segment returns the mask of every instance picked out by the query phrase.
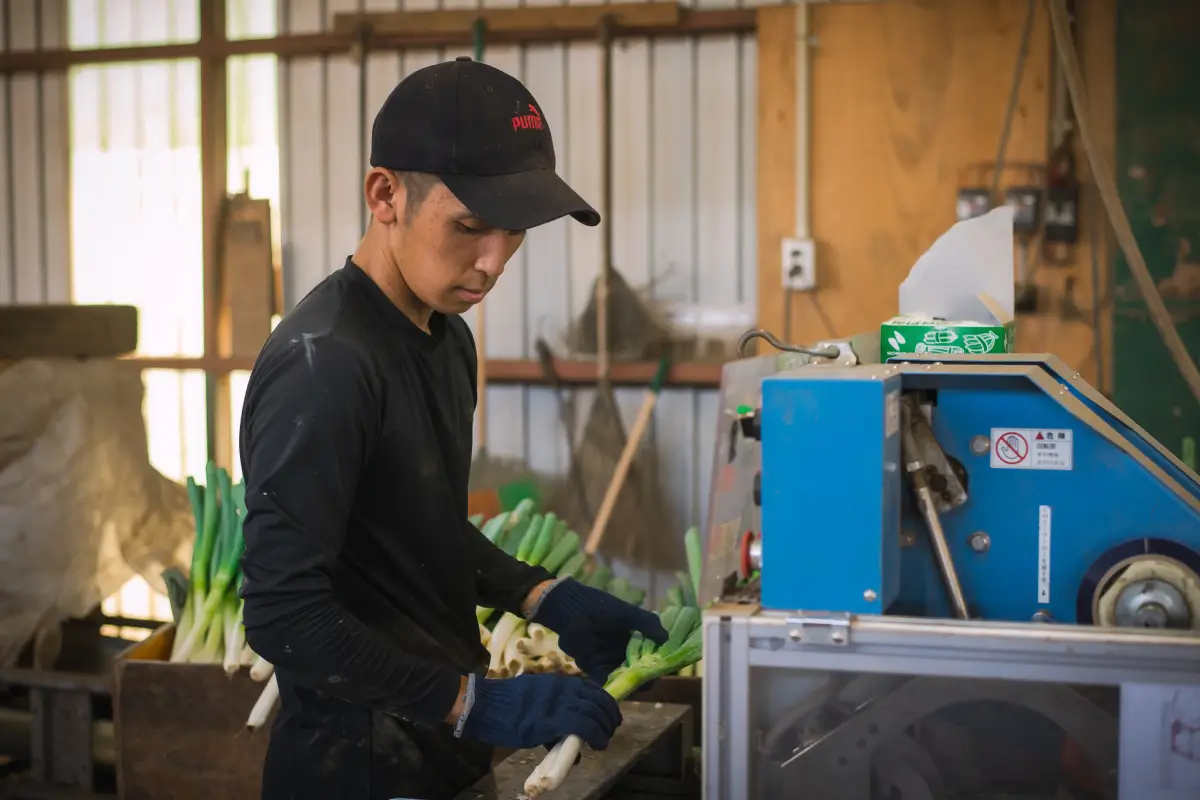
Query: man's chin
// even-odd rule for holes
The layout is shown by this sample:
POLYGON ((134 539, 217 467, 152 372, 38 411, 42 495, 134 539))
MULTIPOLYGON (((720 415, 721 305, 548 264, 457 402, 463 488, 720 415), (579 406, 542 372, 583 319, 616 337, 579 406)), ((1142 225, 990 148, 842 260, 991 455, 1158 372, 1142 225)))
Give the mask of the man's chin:
POLYGON ((471 309, 476 303, 455 296, 451 296, 443 301, 436 309, 439 312, 446 315, 460 315, 471 309))
POLYGON ((443 298, 443 308, 438 309, 446 313, 453 313, 460 314, 468 310, 479 303, 483 301, 486 293, 479 293, 469 292, 465 290, 455 290, 443 298))

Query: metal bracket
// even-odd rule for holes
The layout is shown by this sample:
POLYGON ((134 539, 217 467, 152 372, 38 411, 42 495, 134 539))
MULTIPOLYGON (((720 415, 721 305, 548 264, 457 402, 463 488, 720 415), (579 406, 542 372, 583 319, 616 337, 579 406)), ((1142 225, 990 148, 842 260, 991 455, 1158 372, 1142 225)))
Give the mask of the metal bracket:
POLYGON ((747 602, 743 603, 731 602, 715 602, 709 606, 705 613, 717 615, 723 618, 746 618, 751 617, 758 613, 760 609, 760 605, 756 602, 747 602))
POLYGON ((850 643, 851 617, 850 613, 807 613, 802 616, 791 616, 787 618, 788 638, 792 643, 815 646, 824 646, 845 647, 850 643))

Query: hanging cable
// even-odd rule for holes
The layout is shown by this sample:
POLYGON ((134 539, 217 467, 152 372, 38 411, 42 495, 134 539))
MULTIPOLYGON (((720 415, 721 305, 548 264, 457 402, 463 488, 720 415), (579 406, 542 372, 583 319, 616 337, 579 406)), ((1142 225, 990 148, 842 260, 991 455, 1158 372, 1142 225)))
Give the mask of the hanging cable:
POLYGON ((1014 70, 995 160, 991 189, 991 193, 993 200, 997 197, 1013 123, 1022 80, 1024 67, 1027 60, 1036 8, 1036 0, 1028 0, 1025 20, 1014 70))

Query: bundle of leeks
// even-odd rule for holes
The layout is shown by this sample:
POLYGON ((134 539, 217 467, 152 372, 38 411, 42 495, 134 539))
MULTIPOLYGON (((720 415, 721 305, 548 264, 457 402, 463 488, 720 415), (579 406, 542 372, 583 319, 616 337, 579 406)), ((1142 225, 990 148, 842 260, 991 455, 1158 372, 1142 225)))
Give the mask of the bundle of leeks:
MULTIPOLYGON (((632 586, 625 578, 614 577, 612 569, 591 559, 582 547, 581 537, 552 512, 536 513, 533 500, 525 499, 510 511, 503 512, 484 522, 482 515, 471 516, 470 522, 478 526, 485 537, 517 559, 533 566, 540 566, 558 577, 570 576, 638 606, 644 601, 645 591, 632 586)), ((557 635, 512 613, 496 614, 493 609, 481 607, 477 609, 481 638, 490 655, 488 676, 494 678, 514 677, 527 672, 563 672, 577 675, 580 671, 571 658, 558 648, 557 635)))
POLYGON ((243 666, 249 667, 251 677, 262 682, 271 675, 271 666, 252 652, 246 643, 242 621, 242 602, 239 596, 241 581, 240 561, 244 550, 243 525, 245 513, 245 485, 233 483, 228 472, 211 461, 206 466, 206 481, 202 486, 192 477, 187 478, 187 489, 195 520, 196 534, 185 601, 178 615, 174 642, 170 660, 176 662, 221 664, 230 676, 243 666))
MULTIPOLYGON (((615 577, 610 567, 587 556, 581 546, 580 537, 553 513, 536 513, 533 500, 524 500, 513 509, 484 520, 483 515, 472 516, 470 520, 492 542, 520 560, 533 565, 540 565, 559 577, 571 576, 587 585, 606 591, 635 605, 643 604, 647 592, 630 584, 625 578, 615 577)), ((496 615, 492 609, 478 608, 477 613, 482 641, 490 656, 488 678, 513 677, 528 672, 557 672, 580 674, 575 662, 558 648, 557 634, 511 613, 496 615)), ((677 584, 668 589, 659 613, 670 607, 700 607, 698 602, 702 565, 702 551, 698 530, 693 527, 684 536, 688 570, 677 572, 677 584)), ((680 676, 699 676, 700 663, 688 663, 679 669, 680 676)))

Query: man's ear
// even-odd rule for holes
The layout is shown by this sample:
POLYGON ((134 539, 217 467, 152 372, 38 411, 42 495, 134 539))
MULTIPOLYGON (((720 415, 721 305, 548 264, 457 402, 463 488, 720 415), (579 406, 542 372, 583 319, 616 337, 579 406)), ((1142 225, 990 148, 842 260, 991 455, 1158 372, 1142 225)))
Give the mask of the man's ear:
POLYGON ((404 206, 406 195, 405 188, 392 171, 380 168, 373 168, 366 176, 364 182, 364 196, 369 210, 374 220, 382 224, 392 224, 398 221, 400 211, 404 206))

